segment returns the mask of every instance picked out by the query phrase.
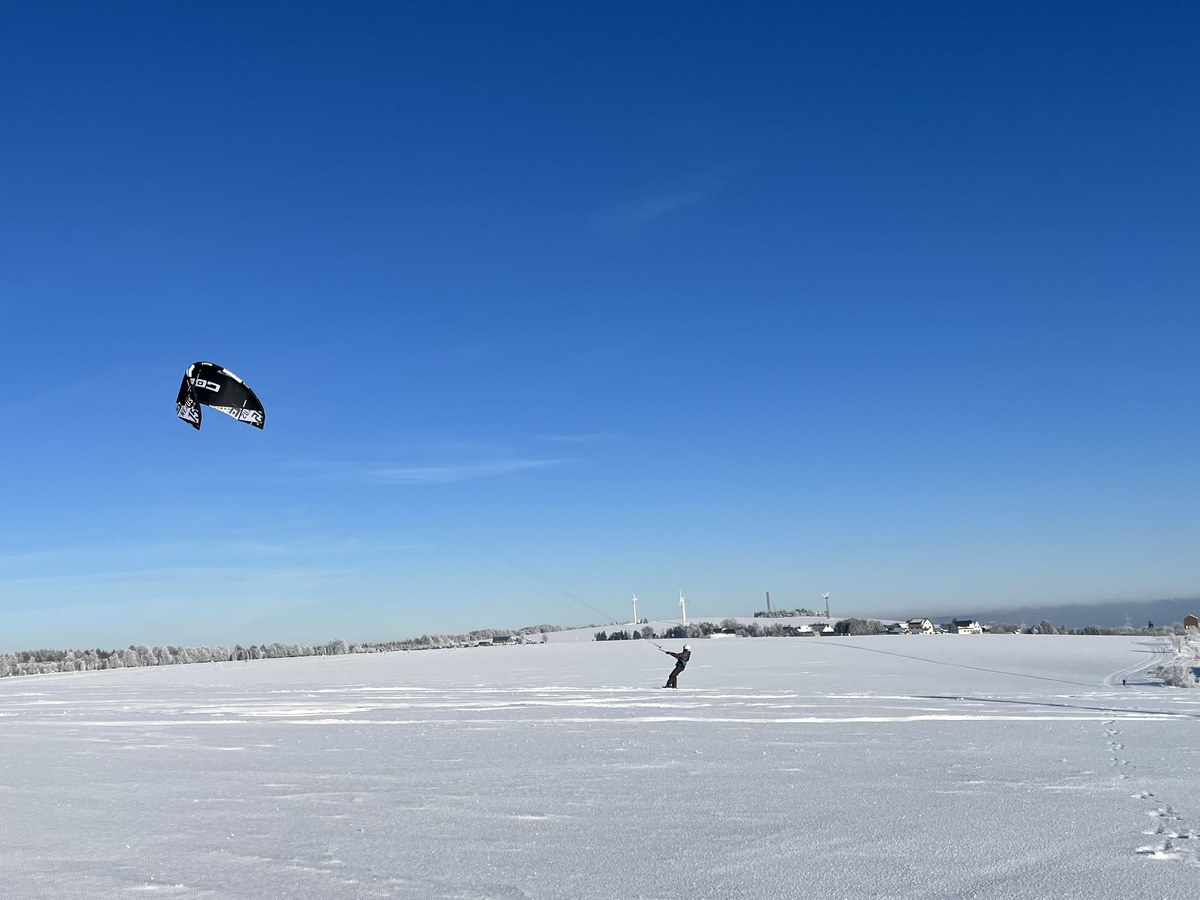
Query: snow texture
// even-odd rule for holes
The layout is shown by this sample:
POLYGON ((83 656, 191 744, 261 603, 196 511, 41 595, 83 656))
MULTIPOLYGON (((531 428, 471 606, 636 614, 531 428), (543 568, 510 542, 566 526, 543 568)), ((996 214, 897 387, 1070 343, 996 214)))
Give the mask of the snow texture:
POLYGON ((856 898, 1196 898, 1200 799, 1195 780, 1200 691, 1165 688, 1140 673, 1172 656, 1167 642, 1146 637, 949 636, 693 640, 694 657, 675 692, 659 688, 673 661, 644 641, 571 643, 196 665, 3 679, 0 685, 0 882, 11 897, 541 898, 856 898))

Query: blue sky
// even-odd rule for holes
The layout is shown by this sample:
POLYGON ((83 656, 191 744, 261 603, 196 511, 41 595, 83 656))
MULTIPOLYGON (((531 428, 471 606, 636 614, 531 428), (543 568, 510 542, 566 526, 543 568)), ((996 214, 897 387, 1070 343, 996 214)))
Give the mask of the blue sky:
POLYGON ((0 15, 0 294, 6 387, 0 397, 0 648, 390 639, 475 628, 586 624, 627 617, 632 591, 644 616, 674 616, 681 589, 694 615, 744 615, 763 606, 817 606, 829 591, 834 615, 969 614, 972 608, 1200 594, 1197 386, 1200 88, 1194 4, 238 3, 10 4, 0 15), (200 433, 174 418, 174 396, 186 365, 201 358, 224 364, 257 390, 268 410, 262 433, 210 412, 200 433))

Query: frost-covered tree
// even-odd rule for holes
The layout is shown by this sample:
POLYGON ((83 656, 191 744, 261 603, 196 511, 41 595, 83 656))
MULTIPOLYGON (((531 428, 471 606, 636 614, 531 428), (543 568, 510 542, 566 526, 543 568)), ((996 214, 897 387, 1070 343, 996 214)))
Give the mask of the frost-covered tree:
POLYGON ((834 626, 835 633, 842 635, 869 635, 886 633, 886 628, 879 620, 854 618, 837 621, 834 626))
POLYGON ((1148 672, 1151 676, 1159 678, 1165 686, 1192 688, 1197 686, 1197 681, 1195 675, 1194 666, 1189 663, 1177 661, 1160 666, 1148 672))
POLYGON ((1190 634, 1185 635, 1171 635, 1168 639, 1175 653, 1175 658, 1170 662, 1149 671, 1150 676, 1162 679, 1163 685, 1177 687, 1197 687, 1195 671, 1200 665, 1200 638, 1190 634))

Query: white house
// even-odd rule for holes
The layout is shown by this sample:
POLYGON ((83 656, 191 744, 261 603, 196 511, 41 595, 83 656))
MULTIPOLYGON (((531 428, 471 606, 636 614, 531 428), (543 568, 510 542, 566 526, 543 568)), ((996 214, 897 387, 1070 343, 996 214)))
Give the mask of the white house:
POLYGON ((908 623, 902 622, 897 622, 890 624, 887 628, 887 632, 890 634, 910 634, 910 628, 908 623))
POLYGON ((926 634, 931 635, 935 633, 932 621, 927 618, 915 618, 910 620, 906 623, 909 633, 916 634, 926 634))
POLYGON ((954 619, 948 628, 950 633, 963 634, 983 634, 983 629, 979 622, 975 620, 961 619, 954 619))

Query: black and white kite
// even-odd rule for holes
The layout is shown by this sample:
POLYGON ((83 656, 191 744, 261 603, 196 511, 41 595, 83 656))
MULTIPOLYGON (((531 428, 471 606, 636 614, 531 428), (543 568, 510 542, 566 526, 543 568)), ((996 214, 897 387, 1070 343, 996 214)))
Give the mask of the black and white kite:
POLYGON ((209 406, 228 415, 237 420, 262 429, 265 423, 265 410, 257 395, 239 378, 231 372, 215 363, 200 361, 189 366, 183 378, 177 399, 177 416, 198 430, 201 426, 201 406, 209 406))

